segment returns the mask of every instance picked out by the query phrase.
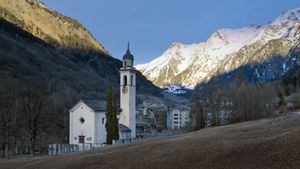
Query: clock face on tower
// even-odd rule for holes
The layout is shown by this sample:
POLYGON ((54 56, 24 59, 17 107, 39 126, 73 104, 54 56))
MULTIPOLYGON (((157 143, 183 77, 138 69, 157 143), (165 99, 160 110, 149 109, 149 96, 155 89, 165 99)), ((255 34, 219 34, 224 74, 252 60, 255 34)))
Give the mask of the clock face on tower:
POLYGON ((126 86, 123 86, 122 91, 124 94, 127 93, 128 90, 126 86))

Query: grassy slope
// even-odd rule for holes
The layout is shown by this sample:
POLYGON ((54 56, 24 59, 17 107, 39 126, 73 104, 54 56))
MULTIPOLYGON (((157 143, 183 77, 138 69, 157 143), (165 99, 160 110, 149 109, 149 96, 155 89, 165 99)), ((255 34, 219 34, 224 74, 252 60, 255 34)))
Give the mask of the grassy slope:
POLYGON ((37 168, 42 169, 46 168, 69 169, 81 168, 79 169, 110 168, 120 168, 124 169, 145 168, 155 168, 172 169, 183 168, 208 169, 212 168, 233 169, 255 169, 270 168, 274 169, 291 168, 300 168, 300 117, 288 115, 270 119, 265 119, 257 121, 248 122, 226 126, 212 128, 186 134, 164 138, 151 139, 146 141, 142 141, 132 144, 113 146, 85 153, 77 153, 56 157, 42 157, 30 160, 18 161, 0 161, 0 168, 6 169, 21 168, 37 168))

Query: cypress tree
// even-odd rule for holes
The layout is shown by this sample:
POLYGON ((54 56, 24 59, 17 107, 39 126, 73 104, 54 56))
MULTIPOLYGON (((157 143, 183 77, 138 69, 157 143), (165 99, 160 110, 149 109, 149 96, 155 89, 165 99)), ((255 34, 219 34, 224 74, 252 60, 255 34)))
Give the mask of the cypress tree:
POLYGON ((106 122, 105 127, 106 125, 106 130, 107 134, 106 141, 107 144, 112 144, 112 140, 116 140, 119 139, 118 123, 117 114, 118 114, 116 101, 114 96, 112 87, 110 84, 107 99, 107 103, 106 122))

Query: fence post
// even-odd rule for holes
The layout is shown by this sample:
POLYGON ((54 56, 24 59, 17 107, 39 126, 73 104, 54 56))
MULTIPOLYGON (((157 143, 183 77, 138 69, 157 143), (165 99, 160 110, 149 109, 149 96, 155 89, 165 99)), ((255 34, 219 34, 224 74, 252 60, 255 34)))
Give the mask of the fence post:
POLYGON ((47 148, 48 148, 48 156, 52 155, 51 154, 50 143, 47 148))
POLYGON ((56 154, 54 155, 59 155, 59 145, 58 144, 54 144, 56 145, 56 154))
POLYGON ((52 143, 51 146, 51 155, 54 155, 54 147, 52 143))
POLYGON ((61 154, 64 154, 65 149, 65 145, 63 144, 61 144, 61 154))

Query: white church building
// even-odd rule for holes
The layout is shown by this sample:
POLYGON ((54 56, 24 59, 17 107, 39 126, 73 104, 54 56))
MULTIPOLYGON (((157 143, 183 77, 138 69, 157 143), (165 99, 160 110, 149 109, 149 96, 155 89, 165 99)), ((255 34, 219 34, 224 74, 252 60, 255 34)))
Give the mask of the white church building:
MULTIPOLYGON (((102 144, 106 142, 106 129, 105 125, 106 121, 106 101, 94 100, 80 100, 76 105, 71 108, 69 112, 70 116, 69 127, 69 144, 81 144, 85 143, 90 144, 102 144)), ((123 65, 120 71, 120 107, 122 111, 119 116, 119 133, 120 139, 129 139, 136 138, 136 70, 133 66, 134 57, 130 52, 129 45, 126 53, 123 57, 123 65)))

